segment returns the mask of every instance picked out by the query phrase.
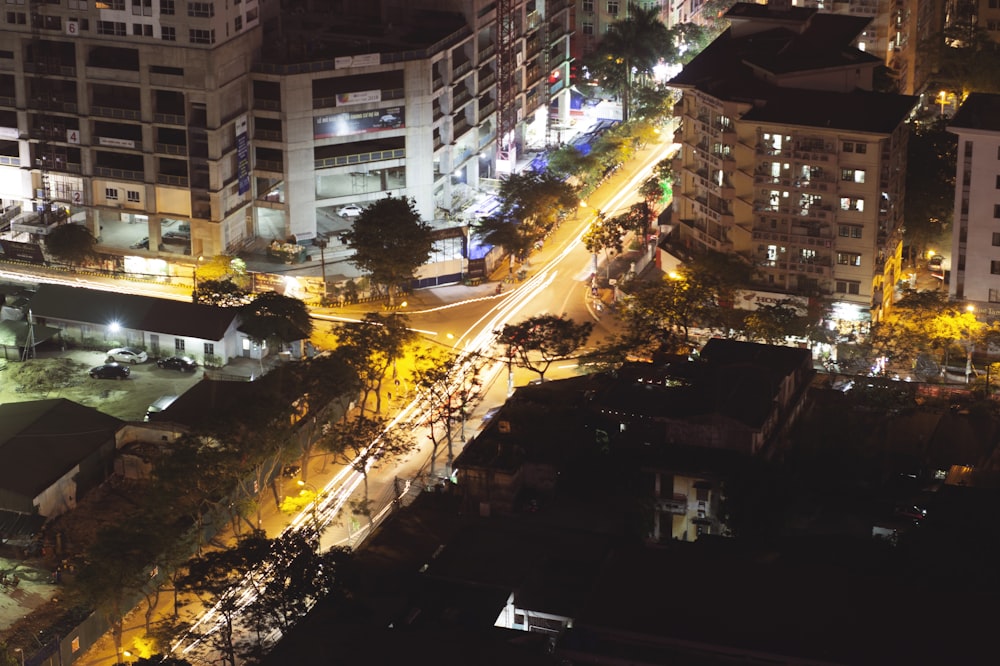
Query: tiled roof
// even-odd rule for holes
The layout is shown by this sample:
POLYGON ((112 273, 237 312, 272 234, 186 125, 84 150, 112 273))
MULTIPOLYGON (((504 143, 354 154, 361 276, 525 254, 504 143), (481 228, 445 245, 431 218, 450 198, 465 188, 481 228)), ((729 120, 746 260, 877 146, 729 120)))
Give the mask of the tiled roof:
POLYGON ((54 320, 71 321, 103 326, 115 320, 122 328, 215 341, 221 340, 237 315, 236 310, 173 300, 49 284, 42 284, 30 303, 33 317, 54 320))

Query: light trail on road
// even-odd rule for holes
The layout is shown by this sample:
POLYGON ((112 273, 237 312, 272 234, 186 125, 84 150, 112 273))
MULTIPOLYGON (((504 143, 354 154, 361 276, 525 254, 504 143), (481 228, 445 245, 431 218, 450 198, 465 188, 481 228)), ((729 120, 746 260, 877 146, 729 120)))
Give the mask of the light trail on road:
MULTIPOLYGON (((496 381, 506 362, 495 358, 494 349, 498 332, 503 326, 512 321, 537 297, 549 288, 559 273, 559 268, 582 244, 582 240, 596 217, 596 212, 577 233, 563 243, 563 247, 534 274, 505 294, 485 296, 407 314, 427 314, 490 299, 499 301, 457 337, 452 347, 458 354, 453 370, 452 385, 457 385, 463 372, 478 359, 491 361, 483 370, 489 383, 496 381)), ((313 501, 294 516, 287 530, 302 529, 316 519, 321 530, 333 522, 364 479, 364 475, 352 466, 344 466, 317 494, 313 501)), ((210 625, 219 613, 221 602, 205 612, 185 635, 172 645, 172 652, 178 652, 189 659, 204 656, 206 662, 212 660, 212 655, 197 655, 198 649, 204 649, 203 637, 219 628, 219 620, 210 625), (209 624, 208 630, 200 636, 193 635, 194 630, 209 624)), ((403 407, 389 423, 388 428, 403 427, 422 434, 436 406, 422 396, 418 396, 403 407)), ((633 196, 638 183, 645 179, 662 156, 676 150, 676 143, 656 152, 607 202, 604 207, 614 209, 628 196, 633 196)), ((253 587, 248 582, 233 592, 239 595, 242 609, 253 600, 253 587)), ((335 315, 313 314, 314 318, 332 321, 361 321, 335 315)), ((349 541, 355 536, 367 536, 367 526, 354 535, 349 535, 349 541)), ((419 331, 425 334, 438 335, 432 331, 419 331)), ((378 446, 378 439, 369 446, 378 446)), ((368 465, 376 461, 370 457, 368 465)))

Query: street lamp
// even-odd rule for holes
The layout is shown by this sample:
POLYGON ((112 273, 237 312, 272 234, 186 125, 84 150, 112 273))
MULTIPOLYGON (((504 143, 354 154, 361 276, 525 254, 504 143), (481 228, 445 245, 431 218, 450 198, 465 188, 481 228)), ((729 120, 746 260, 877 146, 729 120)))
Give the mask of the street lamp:
POLYGON ((297 485, 301 488, 310 490, 314 493, 314 497, 310 504, 312 520, 314 528, 318 534, 320 530, 316 506, 319 500, 319 493, 316 487, 300 479, 297 481, 297 485))
POLYGON ((945 114, 945 107, 947 100, 947 93, 945 90, 941 90, 938 95, 938 102, 941 106, 941 112, 940 114, 943 118, 945 114))
POLYGON ((21 666, 25 666, 25 661, 24 652, 22 648, 14 648, 14 652, 19 654, 20 656, 20 662, 21 666))

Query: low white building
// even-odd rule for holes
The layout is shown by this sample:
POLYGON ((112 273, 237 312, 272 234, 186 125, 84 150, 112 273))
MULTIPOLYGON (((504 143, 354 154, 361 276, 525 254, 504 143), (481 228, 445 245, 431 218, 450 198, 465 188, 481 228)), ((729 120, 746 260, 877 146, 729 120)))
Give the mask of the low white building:
POLYGON ((269 351, 239 331, 239 316, 236 309, 112 292, 46 284, 42 284, 29 303, 34 324, 58 328, 62 339, 87 347, 102 349, 123 346, 137 347, 146 351, 150 357, 189 356, 202 365, 221 366, 238 357, 261 358, 269 351))

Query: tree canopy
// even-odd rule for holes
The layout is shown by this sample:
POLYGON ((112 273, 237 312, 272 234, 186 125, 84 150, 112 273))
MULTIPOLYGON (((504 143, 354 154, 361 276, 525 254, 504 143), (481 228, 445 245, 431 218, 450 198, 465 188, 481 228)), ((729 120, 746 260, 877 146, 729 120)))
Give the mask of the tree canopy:
POLYGON ((578 206, 579 201, 576 188, 569 184, 553 173, 546 171, 526 171, 510 175, 501 182, 498 198, 500 203, 499 211, 473 224, 474 231, 486 243, 502 247, 517 258, 524 258, 536 242, 540 240, 558 224, 560 218, 578 206))
POLYGON ((947 130, 943 121, 932 124, 910 123, 911 132, 908 144, 905 203, 905 225, 906 239, 915 255, 922 256, 929 246, 946 241, 953 213, 957 142, 957 136, 947 130))
POLYGON ((224 307, 242 307, 248 305, 253 298, 252 293, 243 288, 236 282, 225 279, 220 280, 199 280, 197 286, 192 294, 194 303, 224 307))
POLYGON ((76 266, 86 264, 97 259, 98 255, 95 249, 98 241, 85 226, 69 222, 58 225, 45 236, 45 248, 50 257, 57 261, 76 266))
POLYGON ((344 351, 344 359, 354 370, 360 381, 362 392, 361 406, 363 411, 371 393, 375 394, 376 402, 374 412, 381 412, 381 386, 387 372, 403 353, 406 346, 414 339, 414 334, 408 327, 408 319, 403 315, 396 313, 385 315, 369 312, 361 322, 347 322, 339 326, 336 332, 339 348, 344 351))
POLYGON ((390 303, 394 303, 394 296, 397 291, 408 288, 415 277, 417 270, 427 262, 431 255, 433 247, 432 227, 422 221, 411 198, 387 197, 368 205, 354 221, 350 230, 344 233, 344 238, 354 253, 350 262, 368 275, 373 283, 384 286, 388 293, 390 303))
POLYGON ((654 66, 662 59, 670 56, 671 44, 668 30, 659 17, 660 10, 658 6, 642 7, 629 1, 624 17, 612 23, 598 44, 590 63, 590 69, 600 80, 603 88, 621 95, 623 122, 631 118, 634 83, 634 78, 645 79, 650 78, 654 66))
POLYGON ((312 323, 307 306, 299 299, 272 292, 259 293, 250 303, 240 308, 241 330, 258 343, 272 342, 274 341, 287 343, 308 338, 312 331, 312 323))
POLYGON ((543 381, 545 373, 553 362, 569 357, 587 342, 593 327, 592 322, 577 323, 567 317, 547 314, 530 317, 517 324, 506 324, 498 334, 497 342, 506 347, 511 359, 516 361, 519 366, 537 373, 543 381))

